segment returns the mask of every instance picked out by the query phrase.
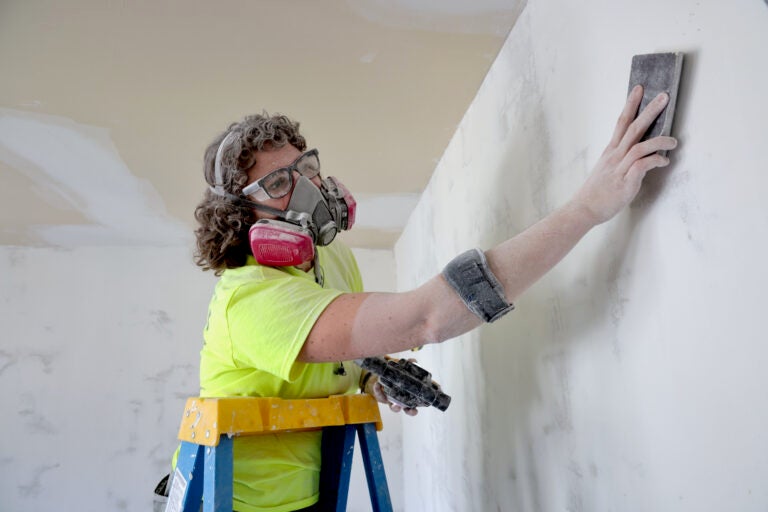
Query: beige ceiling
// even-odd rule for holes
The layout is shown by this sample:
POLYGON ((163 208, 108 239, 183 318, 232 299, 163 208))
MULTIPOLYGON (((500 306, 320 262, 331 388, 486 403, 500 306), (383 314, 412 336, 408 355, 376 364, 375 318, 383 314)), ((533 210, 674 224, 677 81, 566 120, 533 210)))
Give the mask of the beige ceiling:
POLYGON ((344 237, 354 247, 392 247, 399 226, 425 184, 522 7, 520 0, 446 1, 407 0, 255 1, 70 0, 66 1, 0 0, 0 244, 37 246, 136 243, 160 244, 188 235, 193 225, 192 211, 202 192, 201 155, 208 142, 231 122, 263 109, 287 114, 300 121, 310 146, 319 148, 325 172, 340 177, 361 200, 360 226, 344 237), (402 219, 387 219, 387 210, 399 213, 402 219))

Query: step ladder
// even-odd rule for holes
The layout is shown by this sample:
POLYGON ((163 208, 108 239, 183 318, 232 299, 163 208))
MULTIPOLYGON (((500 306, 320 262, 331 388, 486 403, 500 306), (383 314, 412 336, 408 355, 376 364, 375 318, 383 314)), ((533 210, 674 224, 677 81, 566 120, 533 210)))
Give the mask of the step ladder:
POLYGON ((187 400, 178 435, 181 445, 176 468, 172 476, 166 512, 199 512, 202 499, 203 512, 231 512, 233 487, 233 437, 322 429, 322 465, 320 479, 320 508, 324 511, 344 512, 346 507, 356 432, 359 438, 373 512, 392 512, 392 507, 376 431, 383 429, 377 401, 369 394, 338 395, 320 399, 236 398, 206 398, 194 397, 187 400))

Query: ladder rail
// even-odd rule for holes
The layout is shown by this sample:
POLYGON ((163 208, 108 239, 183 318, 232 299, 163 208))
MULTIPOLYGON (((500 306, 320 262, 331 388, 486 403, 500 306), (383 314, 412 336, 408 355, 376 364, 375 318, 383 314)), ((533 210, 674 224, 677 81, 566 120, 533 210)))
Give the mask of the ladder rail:
POLYGON ((373 512, 392 512, 392 507, 376 431, 383 429, 377 402, 371 395, 340 395, 322 399, 287 400, 274 398, 211 398, 191 397, 187 401, 179 432, 181 447, 172 480, 166 512, 199 512, 202 499, 203 512, 231 512, 233 491, 233 437, 240 436, 322 429, 320 492, 322 510, 346 511, 356 433, 360 443, 373 512))

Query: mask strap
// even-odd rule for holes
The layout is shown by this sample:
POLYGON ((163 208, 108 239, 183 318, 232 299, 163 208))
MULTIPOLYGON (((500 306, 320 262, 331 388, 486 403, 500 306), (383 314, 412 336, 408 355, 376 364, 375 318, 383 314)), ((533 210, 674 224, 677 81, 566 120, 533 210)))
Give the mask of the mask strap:
POLYGON ((219 147, 218 147, 215 159, 214 172, 214 184, 208 188, 215 194, 224 197, 228 197, 232 194, 228 194, 224 188, 224 184, 222 166, 222 156, 224 148, 229 145, 236 135, 236 132, 230 132, 222 141, 219 147))
POLYGON ((311 216, 307 213, 290 210, 281 210, 257 203, 243 197, 239 197, 224 191, 220 195, 211 188, 213 192, 228 200, 231 204, 253 208, 275 216, 283 220, 288 221, 305 228, 309 226, 311 222, 311 216))
MULTIPOLYGON (((315 276, 315 280, 318 285, 322 287, 324 286, 324 273, 320 264, 320 256, 319 251, 315 251, 315 259, 313 263, 313 267, 315 276)), ((340 371, 344 371, 343 365, 341 365, 340 371)), ((345 373, 340 373, 341 375, 345 375, 345 373)))

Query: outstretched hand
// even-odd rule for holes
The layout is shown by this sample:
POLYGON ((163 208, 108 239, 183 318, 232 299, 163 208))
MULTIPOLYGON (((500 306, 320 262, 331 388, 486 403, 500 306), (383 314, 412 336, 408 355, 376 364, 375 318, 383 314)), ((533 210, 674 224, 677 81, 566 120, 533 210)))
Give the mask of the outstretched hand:
POLYGON ((666 106, 669 99, 667 94, 661 93, 634 119, 643 96, 642 86, 636 86, 631 92, 616 125, 612 139, 598 161, 592 173, 572 201, 585 208, 592 214, 595 225, 609 220, 633 200, 639 191, 644 177, 650 170, 668 165, 670 159, 655 152, 662 150, 671 150, 677 146, 677 141, 674 137, 660 136, 644 141, 639 142, 650 126, 666 106))

